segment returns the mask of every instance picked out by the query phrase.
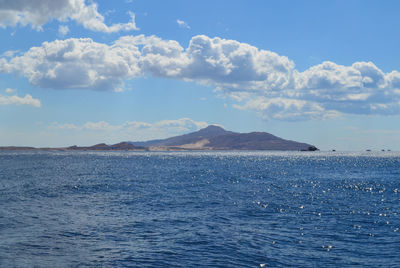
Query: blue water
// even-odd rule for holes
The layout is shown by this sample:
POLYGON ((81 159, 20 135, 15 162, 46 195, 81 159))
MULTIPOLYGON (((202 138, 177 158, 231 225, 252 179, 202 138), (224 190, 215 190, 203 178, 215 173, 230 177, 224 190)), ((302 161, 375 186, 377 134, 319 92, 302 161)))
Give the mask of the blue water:
POLYGON ((351 266, 374 267, 400 267, 400 153, 340 153, 314 152, 310 153, 250 152, 139 153, 134 152, 1 152, 0 157, 0 267, 264 267, 347 267, 351 266))

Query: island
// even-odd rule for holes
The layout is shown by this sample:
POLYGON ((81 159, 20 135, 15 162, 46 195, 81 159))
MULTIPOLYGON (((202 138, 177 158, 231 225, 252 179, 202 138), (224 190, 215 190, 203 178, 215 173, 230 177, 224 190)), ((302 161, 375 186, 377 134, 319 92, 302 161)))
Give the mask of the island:
POLYGON ((172 137, 164 139, 151 140, 147 141, 126 141, 111 145, 102 143, 91 146, 74 146, 59 148, 42 148, 28 147, 8 146, 0 147, 0 150, 50 150, 91 151, 164 151, 219 150, 266 150, 289 151, 316 151, 319 149, 313 145, 285 139, 278 137, 266 132, 239 133, 225 130, 224 128, 214 125, 211 125, 198 131, 187 134, 172 137))

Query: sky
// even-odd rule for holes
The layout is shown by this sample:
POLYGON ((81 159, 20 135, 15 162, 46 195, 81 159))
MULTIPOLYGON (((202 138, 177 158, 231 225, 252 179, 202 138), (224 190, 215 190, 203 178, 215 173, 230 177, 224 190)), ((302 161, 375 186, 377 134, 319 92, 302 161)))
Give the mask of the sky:
POLYGON ((125 141, 140 141, 185 134, 213 124, 238 132, 265 131, 283 138, 312 144, 323 150, 379 150, 383 149, 400 150, 400 35, 395 32, 400 28, 400 1, 347 0, 343 1, 305 1, 221 0, 217 1, 145 0, 86 1, 82 0, 0 0, 0 146, 60 147, 74 145, 91 145, 103 142, 109 144, 125 141))

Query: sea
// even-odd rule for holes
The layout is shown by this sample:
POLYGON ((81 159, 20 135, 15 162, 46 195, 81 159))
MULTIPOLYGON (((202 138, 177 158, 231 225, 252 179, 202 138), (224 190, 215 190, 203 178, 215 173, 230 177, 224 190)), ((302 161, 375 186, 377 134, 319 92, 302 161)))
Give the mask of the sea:
POLYGON ((2 151, 0 155, 0 267, 400 267, 400 152, 267 152, 263 151, 197 152, 136 152, 2 151))

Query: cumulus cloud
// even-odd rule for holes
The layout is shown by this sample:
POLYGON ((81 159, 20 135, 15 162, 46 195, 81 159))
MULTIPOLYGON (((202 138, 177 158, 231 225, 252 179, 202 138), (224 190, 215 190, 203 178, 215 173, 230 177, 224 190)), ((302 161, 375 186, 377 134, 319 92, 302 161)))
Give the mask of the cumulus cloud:
POLYGON ((189 65, 189 59, 185 52, 183 47, 176 41, 172 40, 164 40, 155 36, 148 36, 140 35, 138 36, 126 36, 121 38, 115 42, 116 46, 124 47, 128 49, 138 49, 139 53, 138 61, 138 65, 143 74, 148 74, 153 76, 173 78, 181 79, 183 70, 189 65))
POLYGON ((19 51, 17 50, 10 50, 8 51, 7 51, 3 53, 0 55, 1 57, 10 58, 14 57, 15 55, 19 53, 19 51))
POLYGON ((101 133, 108 135, 122 137, 127 140, 145 140, 163 138, 195 131, 208 126, 208 123, 201 121, 195 121, 189 118, 180 118, 182 119, 170 120, 165 120, 152 123, 133 121, 129 121, 122 124, 111 124, 105 121, 91 122, 87 122, 81 125, 77 125, 69 123, 63 123, 63 124, 55 122, 48 126, 48 130, 58 130, 77 131, 75 130, 97 133, 101 133))
POLYGON ((201 36, 194 36, 186 50, 177 41, 171 40, 163 40, 154 36, 147 37, 140 35, 122 37, 111 45, 95 42, 89 38, 83 39, 77 39, 73 38, 44 43, 39 47, 33 47, 22 55, 10 59, 2 58, 0 62, 0 71, 20 74, 26 76, 32 84, 37 86, 57 89, 64 88, 82 88, 98 90, 115 90, 115 87, 121 86, 125 80, 144 75, 181 79, 212 85, 228 90, 274 91, 288 87, 293 81, 292 75, 294 63, 285 57, 269 51, 261 50, 247 44, 231 40, 201 36))
POLYGON ((245 87, 246 91, 256 90, 263 90, 267 91, 272 90, 278 90, 289 85, 291 81, 291 74, 294 67, 294 63, 284 56, 280 56, 276 53, 264 50, 260 50, 253 46, 233 40, 227 40, 219 38, 210 38, 203 35, 192 37, 186 52, 190 62, 188 66, 183 72, 183 77, 202 81, 209 84, 214 84, 222 88, 226 88, 229 90, 240 90, 245 87))
POLYGON ((302 72, 297 72, 294 74, 295 80, 295 86, 294 90, 286 90, 289 94, 291 93, 298 99, 317 102, 326 109, 334 110, 341 113, 356 114, 397 114, 400 107, 400 94, 399 89, 400 84, 397 84, 398 72, 394 71, 386 74, 371 62, 356 62, 349 66, 340 65, 328 61, 312 67, 302 72))
POLYGON ((53 19, 63 22, 70 20, 76 21, 77 23, 82 25, 84 28, 95 31, 99 31, 108 33, 117 32, 122 30, 126 31, 137 30, 134 13, 130 13, 131 21, 127 23, 114 24, 109 26, 104 23, 104 17, 98 12, 97 5, 95 2, 86 3, 85 0, 37 0, 33 1, 29 0, 0 0, 0 27, 4 28, 9 26, 14 27, 17 25, 25 26, 29 24, 34 28, 38 30, 42 30, 42 26, 53 19))
POLYGON ((59 40, 51 42, 45 42, 39 47, 33 47, 24 54, 13 58, 7 62, 4 58, 0 60, 0 71, 19 74, 28 78, 31 84, 45 88, 62 89, 67 89, 71 88, 76 89, 109 90, 118 91, 123 85, 124 80, 140 75, 141 72, 138 63, 140 53, 136 46, 127 46, 109 45, 94 42, 90 39, 73 39, 59 40))
POLYGON ((0 95, 0 105, 27 105, 35 107, 41 107, 41 103, 39 99, 36 99, 31 96, 32 95, 27 94, 23 97, 20 97, 16 95, 8 96, 0 95))
POLYGON ((284 56, 280 56, 273 52, 262 50, 244 43, 232 40, 227 40, 219 38, 211 38, 203 35, 195 36, 191 39, 188 48, 184 49, 178 42, 171 40, 163 40, 157 37, 153 36, 148 37, 142 35, 138 36, 127 36, 122 38, 115 43, 120 45, 133 44, 141 47, 140 66, 142 71, 146 74, 162 77, 174 78, 199 82, 205 84, 214 85, 218 87, 233 91, 242 89, 258 91, 263 90, 278 90, 288 86, 292 81, 292 74, 294 67, 294 63, 284 56))
POLYGON ((164 40, 155 36, 123 36, 110 45, 96 42, 90 39, 69 39, 43 43, 40 47, 34 47, 19 56, 0 58, 0 72, 16 73, 27 77, 32 84, 37 86, 56 89, 70 88, 100 90, 112 90, 119 91, 123 89, 125 81, 136 77, 151 76, 191 81, 215 87, 220 95, 228 96, 238 102, 234 107, 241 109, 255 110, 267 119, 292 120, 325 119, 338 116, 342 114, 398 114, 400 109, 400 72, 396 71, 385 73, 371 62, 356 62, 349 66, 342 65, 327 61, 311 67, 303 72, 296 70, 294 62, 285 56, 236 41, 199 35, 192 38, 187 48, 182 47, 176 40, 164 40))
POLYGON ((182 28, 190 29, 191 28, 188 24, 188 23, 182 20, 178 19, 176 21, 179 27, 182 28))
POLYGON ((64 36, 70 32, 68 31, 70 31, 68 26, 64 25, 60 25, 58 31, 58 33, 62 36, 64 36))

